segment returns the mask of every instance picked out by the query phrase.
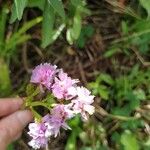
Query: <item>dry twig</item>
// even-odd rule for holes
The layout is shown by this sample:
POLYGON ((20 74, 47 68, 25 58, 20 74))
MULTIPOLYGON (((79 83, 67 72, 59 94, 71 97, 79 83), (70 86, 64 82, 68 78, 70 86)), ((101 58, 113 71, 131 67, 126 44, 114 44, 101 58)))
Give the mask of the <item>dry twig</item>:
POLYGON ((136 55, 138 59, 142 64, 143 66, 148 67, 150 66, 150 62, 145 61, 144 59, 139 53, 136 49, 137 48, 133 47, 131 49, 136 55))

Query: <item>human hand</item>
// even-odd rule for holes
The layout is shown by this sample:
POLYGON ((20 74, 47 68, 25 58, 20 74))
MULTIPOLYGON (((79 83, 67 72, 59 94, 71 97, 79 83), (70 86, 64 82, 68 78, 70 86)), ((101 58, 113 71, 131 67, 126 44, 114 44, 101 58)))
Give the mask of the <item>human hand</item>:
POLYGON ((23 103, 23 100, 22 100, 18 98, 3 98, 5 99, 0 99, 0 150, 6 150, 7 145, 11 142, 16 140, 17 139, 21 136, 22 131, 27 124, 32 120, 32 115, 30 111, 28 110, 19 110, 23 103))

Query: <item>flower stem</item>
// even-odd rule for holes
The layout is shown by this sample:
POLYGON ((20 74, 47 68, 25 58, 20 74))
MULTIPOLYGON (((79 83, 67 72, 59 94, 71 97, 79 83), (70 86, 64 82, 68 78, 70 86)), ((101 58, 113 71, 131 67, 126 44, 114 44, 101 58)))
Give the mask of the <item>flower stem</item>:
POLYGON ((51 107, 49 104, 37 101, 36 102, 32 102, 28 105, 33 107, 38 106, 42 106, 48 109, 52 108, 51 107))

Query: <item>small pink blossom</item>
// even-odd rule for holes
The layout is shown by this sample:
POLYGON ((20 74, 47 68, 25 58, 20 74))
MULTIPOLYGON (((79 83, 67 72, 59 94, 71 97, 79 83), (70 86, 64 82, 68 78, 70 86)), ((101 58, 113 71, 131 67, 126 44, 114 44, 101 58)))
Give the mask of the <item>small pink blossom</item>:
POLYGON ((47 121, 47 126, 50 133, 56 137, 59 134, 60 130, 61 127, 65 129, 65 130, 70 129, 72 129, 67 125, 66 120, 72 118, 74 115, 72 111, 68 109, 66 105, 60 104, 59 104, 57 105, 52 109, 51 113, 52 114, 46 117, 48 118, 45 118, 46 123, 47 121))
POLYGON ((56 73, 56 68, 58 68, 54 65, 53 67, 51 64, 45 63, 43 64, 41 64, 36 67, 32 72, 32 74, 30 82, 33 83, 34 83, 45 86, 47 89, 50 89, 53 81, 54 79, 54 77, 56 73))
MULTIPOLYGON (((91 115, 93 114, 95 110, 94 106, 90 105, 94 102, 94 97, 89 90, 83 87, 77 87, 76 90, 76 93, 77 97, 73 100, 72 101, 72 105, 73 109, 76 114, 79 113, 81 113, 82 118, 85 120, 87 120, 87 116, 86 113, 89 113, 91 115)), ((73 91, 74 92, 75 94, 75 91, 73 91)))
POLYGON ((35 149, 39 149, 41 147, 45 147, 47 145, 48 141, 48 140, 45 136, 45 132, 47 128, 44 123, 30 123, 29 126, 29 130, 28 134, 32 137, 32 140, 28 143, 31 147, 35 149))
POLYGON ((59 77, 55 77, 55 82, 52 87, 52 91, 55 97, 59 99, 68 99, 72 98, 72 96, 68 94, 68 89, 72 87, 72 86, 76 86, 74 85, 80 81, 72 79, 67 75, 67 74, 62 71, 64 70, 60 70, 58 76, 59 77))
POLYGON ((92 93, 86 88, 82 86, 83 87, 78 87, 76 88, 77 96, 78 96, 77 100, 86 104, 92 104, 94 101, 94 96, 90 94, 92 93))
POLYGON ((62 120, 64 120, 71 119, 74 115, 73 116, 73 111, 71 111, 69 105, 59 104, 57 105, 52 109, 51 114, 54 118, 58 118, 62 120))

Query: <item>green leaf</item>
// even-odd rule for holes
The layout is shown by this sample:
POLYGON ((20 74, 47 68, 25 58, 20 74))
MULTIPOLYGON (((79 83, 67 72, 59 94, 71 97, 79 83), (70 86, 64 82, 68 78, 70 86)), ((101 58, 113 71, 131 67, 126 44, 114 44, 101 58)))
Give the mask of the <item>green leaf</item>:
POLYGON ((79 126, 80 122, 81 122, 80 117, 79 115, 78 115, 73 118, 74 119, 69 120, 69 125, 71 128, 75 128, 75 127, 79 126))
POLYGON ((148 0, 139 0, 140 2, 140 3, 147 12, 148 13, 148 17, 150 17, 150 1, 148 0))
POLYGON ((44 10, 44 8, 45 0, 28 0, 28 7, 36 7, 42 10, 44 10))
POLYGON ((79 37, 81 32, 82 23, 81 16, 79 9, 76 9, 76 12, 73 19, 73 23, 72 27, 70 27, 67 31, 66 37, 68 42, 70 42, 68 43, 72 45, 75 39, 76 41, 79 37))
POLYGON ((129 31, 127 23, 124 21, 121 22, 122 30, 123 34, 126 35, 129 31))
POLYGON ((43 16, 42 29, 42 47, 44 48, 53 42, 53 37, 52 39, 54 32, 53 30, 54 26, 55 15, 53 7, 46 1, 45 4, 43 16))
POLYGON ((82 0, 72 0, 70 1, 75 7, 83 5, 82 4, 82 0))
POLYGON ((104 100, 108 100, 109 96, 109 92, 106 86, 104 85, 99 85, 98 89, 100 97, 104 99, 104 100))
POLYGON ((0 91, 0 96, 5 96, 9 95, 12 89, 11 82, 10 78, 9 69, 6 63, 1 59, 0 60, 0 71, 1 69, 0 74, 0 89, 1 93, 0 91))
POLYGON ((144 90, 140 89, 138 89, 134 91, 135 96, 136 94, 137 99, 142 100, 146 100, 146 96, 144 90))
POLYGON ((73 39, 71 35, 72 30, 70 29, 72 28, 69 28, 66 33, 66 38, 70 45, 74 44, 73 43, 73 39))
POLYGON ((15 42, 10 41, 9 43, 8 41, 6 47, 5 45, 5 50, 9 53, 10 52, 11 54, 11 49, 15 48, 14 47, 23 43, 32 38, 31 37, 31 36, 27 34, 28 35, 25 34, 21 36, 19 37, 21 38, 17 38, 15 41, 15 42))
POLYGON ((17 17, 16 8, 14 3, 12 6, 11 12, 10 23, 12 23, 16 21, 17 17))
POLYGON ((141 20, 139 21, 140 20, 137 21, 133 24, 129 30, 130 32, 134 32, 132 31, 137 32, 149 29, 150 27, 150 20, 141 20))
POLYGON ((113 85, 114 83, 114 81, 110 75, 103 73, 100 75, 100 79, 109 85, 113 85))
POLYGON ((56 31, 56 29, 55 29, 52 39, 54 41, 57 39, 62 32, 65 27, 65 24, 61 24, 56 31))
POLYGON ((24 9, 27 5, 28 0, 14 0, 15 4, 16 12, 18 20, 21 20, 23 13, 24 9))
POLYGON ((111 136, 111 140, 118 143, 120 139, 120 135, 116 130, 111 136))
POLYGON ((79 38, 77 39, 76 44, 79 48, 84 48, 84 47, 86 43, 86 39, 83 34, 80 34, 79 38))
POLYGON ((7 45, 6 43, 6 48, 7 50, 11 50, 11 48, 12 48, 18 44, 19 44, 31 38, 31 37, 30 35, 26 35, 25 33, 26 31, 35 25, 41 22, 42 21, 42 17, 38 17, 34 19, 28 22, 27 22, 16 32, 6 41, 7 45), (25 35, 23 35, 24 33, 25 35))
POLYGON ((62 16, 63 21, 65 21, 65 13, 63 5, 62 0, 48 0, 49 3, 58 14, 61 18, 62 16))
POLYGON ((113 107, 112 109, 112 113, 115 115, 125 116, 129 116, 131 112, 130 107, 129 109, 129 105, 125 105, 124 107, 113 107))
POLYGON ((13 35, 16 36, 17 36, 17 37, 22 34, 24 33, 32 27, 41 22, 42 21, 42 17, 38 17, 25 23, 18 31, 18 32, 13 35))
POLYGON ((140 100, 136 98, 138 97, 131 91, 129 91, 125 94, 125 98, 128 102, 129 101, 131 109, 136 109, 134 108, 139 107, 140 100))
POLYGON ((137 75, 139 71, 139 65, 137 64, 135 65, 134 65, 130 73, 129 77, 131 80, 135 79, 135 78, 137 75))
POLYGON ((90 25, 85 26, 84 28, 83 26, 84 32, 84 34, 88 37, 94 36, 93 35, 95 31, 94 26, 93 26, 89 24, 90 25))
POLYGON ((133 134, 128 130, 124 132, 121 136, 121 142, 124 147, 124 150, 139 150, 139 145, 137 140, 134 134, 133 134))
POLYGON ((28 3, 28 0, 14 0, 14 5, 12 7, 12 11, 11 22, 10 20, 11 24, 13 22, 18 18, 18 20, 21 20, 23 13, 24 10, 28 3))
POLYGON ((49 104, 50 106, 50 104, 54 104, 55 103, 55 99, 53 95, 49 93, 48 94, 44 100, 43 98, 43 101, 49 104))
POLYGON ((127 120, 129 121, 121 122, 121 124, 120 124, 123 129, 129 129, 127 130, 131 129, 131 130, 135 129, 136 130, 138 128, 143 128, 144 126, 144 121, 142 120, 127 120))
POLYGON ((112 47, 114 48, 110 48, 107 50, 106 51, 104 54, 104 57, 107 58, 111 57, 117 53, 121 51, 120 50, 118 47, 112 47))
POLYGON ((86 42, 87 40, 88 42, 88 38, 92 37, 92 36, 94 33, 94 27, 91 25, 85 25, 87 26, 83 26, 81 30, 80 35, 77 40, 76 43, 76 45, 80 48, 84 48, 84 46, 86 42))

